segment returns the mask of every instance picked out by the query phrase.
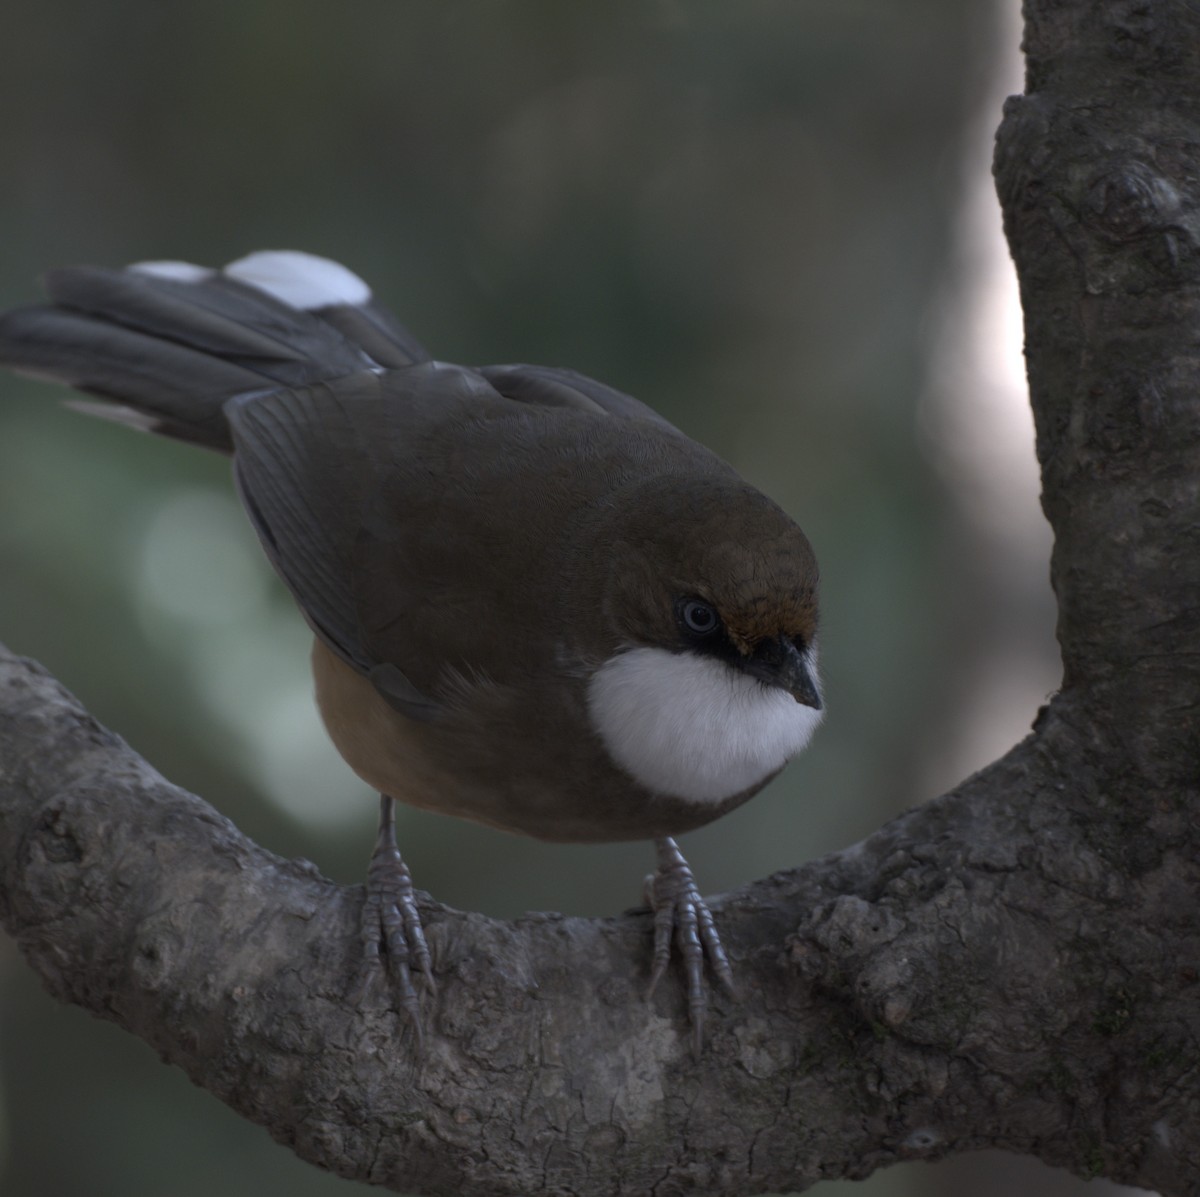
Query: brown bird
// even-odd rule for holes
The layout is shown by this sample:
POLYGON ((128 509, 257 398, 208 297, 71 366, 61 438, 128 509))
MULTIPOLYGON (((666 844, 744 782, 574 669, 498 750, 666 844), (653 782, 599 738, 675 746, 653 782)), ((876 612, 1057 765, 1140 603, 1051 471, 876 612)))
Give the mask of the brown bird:
POLYGON ((415 972, 432 989, 434 968, 394 829, 395 800, 550 841, 656 840, 659 867, 647 890, 656 917, 650 992, 666 971, 673 937, 684 960, 694 1041, 700 1043, 705 1007, 704 960, 730 989, 732 978, 712 917, 672 836, 707 823, 749 799, 807 744, 822 714, 816 666, 817 565, 807 538, 787 515, 722 461, 640 402, 570 370, 526 365, 466 367, 434 361, 356 275, 337 263, 295 251, 266 251, 213 270, 182 262, 144 262, 119 271, 87 267, 52 271, 45 280, 52 303, 0 316, 0 361, 109 400, 73 405, 95 415, 232 455, 238 493, 268 555, 315 634, 312 658, 318 707, 335 745, 354 771, 381 794, 380 833, 368 876, 359 995, 386 966, 419 1033, 415 972))

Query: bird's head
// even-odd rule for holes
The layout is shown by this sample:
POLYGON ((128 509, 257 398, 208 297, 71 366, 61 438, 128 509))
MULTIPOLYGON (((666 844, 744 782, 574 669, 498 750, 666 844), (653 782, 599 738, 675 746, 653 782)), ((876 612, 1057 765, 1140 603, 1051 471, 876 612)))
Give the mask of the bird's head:
POLYGON ((642 485, 612 522, 612 564, 604 589, 604 623, 612 639, 608 655, 589 681, 589 708, 593 725, 616 762, 649 790, 701 803, 717 803, 759 787, 807 744, 821 717, 823 703, 816 667, 818 565, 806 536, 778 506, 731 473, 702 479, 659 478, 642 485))

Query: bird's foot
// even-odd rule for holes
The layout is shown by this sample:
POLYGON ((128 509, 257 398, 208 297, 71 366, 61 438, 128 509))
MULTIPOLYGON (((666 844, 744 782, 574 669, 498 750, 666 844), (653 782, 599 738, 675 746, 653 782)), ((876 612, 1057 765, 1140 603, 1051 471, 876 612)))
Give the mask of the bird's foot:
POLYGON ((358 976, 351 993, 351 1001, 361 1004, 382 974, 390 978, 398 990, 400 1006, 411 1021, 419 1044, 423 1035, 417 990, 413 983, 414 973, 429 992, 436 993, 429 951, 416 902, 410 871, 400 855, 395 839, 394 800, 384 796, 381 802, 379 836, 368 870, 365 899, 360 922, 362 957, 358 976))
POLYGON ((693 1051, 700 1054, 707 1003, 704 969, 706 957, 718 980, 728 993, 735 995, 733 973, 717 932, 712 914, 699 892, 691 870, 674 840, 668 837, 656 841, 658 870, 646 878, 646 899, 654 914, 654 942, 652 970, 646 996, 650 999, 669 964, 672 940, 676 941, 685 969, 689 1018, 692 1029, 693 1051))

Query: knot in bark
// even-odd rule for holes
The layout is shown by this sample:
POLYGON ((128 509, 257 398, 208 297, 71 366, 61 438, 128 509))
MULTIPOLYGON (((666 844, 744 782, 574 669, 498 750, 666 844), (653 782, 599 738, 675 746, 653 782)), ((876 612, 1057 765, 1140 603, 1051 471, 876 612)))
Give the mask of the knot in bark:
POLYGON ((1181 213, 1181 197, 1172 182, 1143 162, 1130 159, 1102 173, 1088 187, 1084 207, 1085 218, 1109 241, 1124 242, 1177 226, 1181 213))

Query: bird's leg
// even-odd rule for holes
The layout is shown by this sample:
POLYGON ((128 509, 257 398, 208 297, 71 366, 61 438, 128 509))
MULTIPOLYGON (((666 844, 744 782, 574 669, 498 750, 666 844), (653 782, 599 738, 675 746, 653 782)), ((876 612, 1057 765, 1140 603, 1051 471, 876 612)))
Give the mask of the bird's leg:
POLYGON ((731 995, 735 993, 732 970, 720 941, 711 912, 699 892, 691 870, 673 838, 665 837, 656 841, 658 870, 646 878, 646 898, 654 913, 654 942, 652 970, 646 998, 651 997, 669 962, 672 940, 676 941, 685 967, 689 1016, 693 1033, 693 1048, 698 1053, 701 1048, 706 1005, 704 966, 707 957, 720 983, 731 995))
POLYGON ((413 984, 412 973, 417 972, 428 990, 437 992, 431 969, 431 960, 415 899, 411 875, 398 850, 395 832, 395 799, 381 794, 378 840, 369 865, 360 928, 363 956, 352 1000, 360 1004, 380 974, 385 972, 396 982, 402 1007, 413 1023, 419 1041, 422 1032, 417 993, 413 984))

